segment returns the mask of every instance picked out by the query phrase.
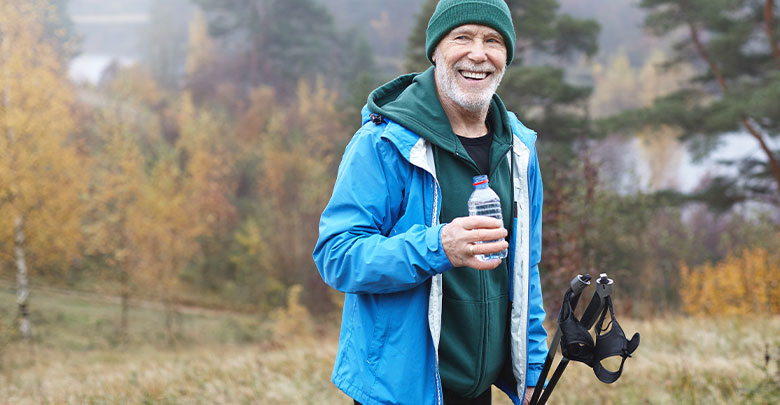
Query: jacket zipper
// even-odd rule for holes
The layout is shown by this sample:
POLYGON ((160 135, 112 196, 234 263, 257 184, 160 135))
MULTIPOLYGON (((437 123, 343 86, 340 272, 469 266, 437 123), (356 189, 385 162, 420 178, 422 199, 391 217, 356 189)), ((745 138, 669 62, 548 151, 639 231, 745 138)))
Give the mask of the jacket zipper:
MULTIPOLYGON (((437 180, 432 176, 433 189, 434 195, 432 215, 432 227, 435 227, 438 223, 438 212, 439 186, 437 180)), ((435 382, 437 394, 437 405, 442 405, 442 391, 440 381, 440 377, 438 363, 438 354, 436 352, 435 361, 435 382)), ((439 351, 435 348, 437 352, 439 351)))

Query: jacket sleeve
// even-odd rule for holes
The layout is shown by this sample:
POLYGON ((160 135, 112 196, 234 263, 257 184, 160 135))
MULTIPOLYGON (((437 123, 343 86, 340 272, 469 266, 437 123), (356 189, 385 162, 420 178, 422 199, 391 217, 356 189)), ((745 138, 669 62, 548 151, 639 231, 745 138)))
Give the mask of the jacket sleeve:
POLYGON ((527 386, 536 386, 548 352, 547 341, 547 333, 543 325, 545 316, 539 270, 539 263, 541 259, 543 190, 537 155, 534 147, 529 165, 528 175, 531 211, 530 248, 529 301, 528 338, 528 355, 527 386))
MULTIPOLYGON (((400 232, 394 226, 402 214, 408 186, 414 175, 421 175, 400 153, 396 147, 380 136, 383 126, 377 127, 370 123, 357 132, 348 146, 342 159, 331 199, 322 214, 319 226, 319 237, 313 253, 314 260, 324 281, 337 290, 350 293, 389 293, 407 290, 452 267, 442 247, 440 233, 443 225, 429 226, 417 223, 400 232)), ((418 215, 423 216, 421 207, 418 215)))

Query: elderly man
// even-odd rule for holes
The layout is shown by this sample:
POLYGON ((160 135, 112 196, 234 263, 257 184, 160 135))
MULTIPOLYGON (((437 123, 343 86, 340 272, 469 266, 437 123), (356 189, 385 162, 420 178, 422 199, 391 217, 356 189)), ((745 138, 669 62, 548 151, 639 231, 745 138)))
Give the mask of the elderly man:
POLYGON ((544 315, 538 269, 541 247, 542 186, 534 143, 537 135, 509 113, 495 92, 514 53, 515 34, 510 12, 503 0, 441 0, 427 27, 426 53, 434 66, 423 73, 403 75, 373 91, 363 112, 363 125, 345 150, 331 200, 322 215, 314 258, 324 282, 345 294, 338 355, 332 377, 334 384, 359 404, 490 404, 493 383, 519 404, 530 400, 547 352, 544 315), (504 221, 482 216, 468 216, 467 201, 472 191, 472 177, 488 174, 491 188, 500 196, 504 221), (475 256, 496 253, 509 248, 509 258, 482 261, 475 256))

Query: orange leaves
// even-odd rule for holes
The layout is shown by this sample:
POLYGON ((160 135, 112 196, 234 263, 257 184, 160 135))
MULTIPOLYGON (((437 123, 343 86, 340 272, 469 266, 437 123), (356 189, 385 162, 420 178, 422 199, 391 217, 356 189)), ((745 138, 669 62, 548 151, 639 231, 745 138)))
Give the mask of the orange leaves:
POLYGON ((274 90, 269 87, 263 87, 252 90, 250 97, 250 104, 247 110, 239 119, 237 133, 239 142, 245 145, 250 145, 254 143, 258 143, 262 134, 267 131, 267 127, 276 108, 276 104, 274 90))
POLYGON ((681 268, 682 285, 680 291, 684 310, 690 314, 716 315, 780 314, 780 252, 770 252, 762 248, 751 248, 729 256, 717 264, 706 264, 692 269, 683 264, 681 268))

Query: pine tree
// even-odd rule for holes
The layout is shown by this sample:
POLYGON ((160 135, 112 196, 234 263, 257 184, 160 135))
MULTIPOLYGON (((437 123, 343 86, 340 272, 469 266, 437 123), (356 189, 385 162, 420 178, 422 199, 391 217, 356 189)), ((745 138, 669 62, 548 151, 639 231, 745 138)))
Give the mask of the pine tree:
POLYGON ((746 199, 766 200, 780 205, 780 158, 777 150, 773 150, 769 140, 780 136, 780 109, 776 108, 780 96, 780 60, 778 11, 773 0, 644 0, 639 5, 648 11, 645 26, 657 36, 675 38, 674 53, 668 64, 688 63, 697 67, 697 75, 687 86, 666 96, 657 98, 652 107, 623 113, 609 122, 613 128, 632 128, 645 125, 666 125, 681 129, 681 139, 688 142, 697 154, 703 156, 715 149, 721 136, 742 130, 753 137, 765 160, 747 160, 742 162, 737 177, 716 179, 711 190, 701 196, 731 195, 728 199, 721 199, 716 203, 728 205, 746 199))
POLYGON ((412 31, 409 35, 407 40, 405 68, 407 72, 421 72, 430 67, 430 63, 427 58, 425 50, 427 24, 434 12, 439 0, 426 0, 416 18, 416 22, 412 31))
POLYGON ((221 40, 226 47, 236 50, 234 70, 240 72, 242 77, 238 78, 244 88, 252 89, 266 84, 280 90, 282 94, 293 94, 298 78, 313 78, 317 72, 336 72, 335 66, 342 67, 343 60, 332 60, 335 53, 334 44, 338 42, 332 17, 322 5, 313 0, 197 0, 207 15, 211 35, 221 40))

